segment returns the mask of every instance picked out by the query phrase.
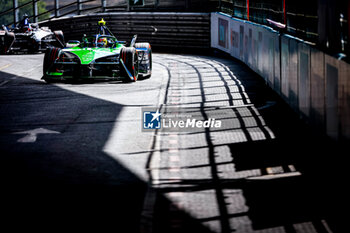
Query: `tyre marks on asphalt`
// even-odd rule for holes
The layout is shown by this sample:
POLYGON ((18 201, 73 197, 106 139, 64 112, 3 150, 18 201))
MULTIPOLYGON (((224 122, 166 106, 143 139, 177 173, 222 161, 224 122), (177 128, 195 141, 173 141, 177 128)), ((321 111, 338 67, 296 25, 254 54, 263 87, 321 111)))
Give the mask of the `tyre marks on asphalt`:
POLYGON ((0 87, 5 85, 6 84, 10 82, 10 80, 6 80, 1 82, 0 83, 0 87))
POLYGON ((11 63, 4 65, 0 67, 0 71, 1 71, 11 66, 13 64, 11 63))

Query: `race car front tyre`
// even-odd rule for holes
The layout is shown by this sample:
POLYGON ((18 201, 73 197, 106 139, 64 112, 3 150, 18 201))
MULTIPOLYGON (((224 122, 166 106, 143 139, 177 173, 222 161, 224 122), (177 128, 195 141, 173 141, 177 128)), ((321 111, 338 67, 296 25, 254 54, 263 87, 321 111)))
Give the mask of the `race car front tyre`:
POLYGON ((58 58, 60 50, 59 48, 47 48, 46 52, 45 53, 43 65, 43 79, 47 82, 49 83, 51 80, 47 78, 47 74, 57 58, 58 58))
POLYGON ((152 51, 151 46, 149 43, 143 42, 145 43, 137 43, 136 42, 135 47, 138 52, 139 64, 139 71, 141 75, 142 73, 143 78, 150 78, 152 74, 152 51))
POLYGON ((35 53, 39 52, 40 46, 39 42, 35 41, 37 40, 31 39, 30 41, 31 43, 29 47, 28 48, 28 52, 32 54, 35 53))
POLYGON ((7 54, 10 50, 11 47, 15 40, 15 34, 12 32, 6 32, 6 34, 0 38, 0 54, 7 54))
POLYGON ((122 62, 120 68, 123 79, 121 79, 125 82, 133 82, 137 81, 138 77, 139 69, 138 57, 136 49, 133 47, 126 47, 122 49, 120 53, 120 58, 123 62, 125 66, 125 68, 124 69, 122 62))
POLYGON ((59 30, 60 31, 54 31, 55 39, 56 37, 56 42, 55 46, 60 48, 64 48, 65 46, 65 42, 63 32, 59 30))

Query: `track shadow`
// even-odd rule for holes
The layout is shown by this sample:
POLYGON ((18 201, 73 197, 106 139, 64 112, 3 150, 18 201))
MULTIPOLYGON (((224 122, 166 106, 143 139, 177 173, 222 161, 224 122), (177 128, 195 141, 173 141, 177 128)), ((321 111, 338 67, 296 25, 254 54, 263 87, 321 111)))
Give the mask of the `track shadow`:
MULTIPOLYGON (((68 231, 87 232, 138 232, 140 215, 142 208, 146 184, 102 150, 107 140, 123 106, 110 102, 65 90, 54 85, 48 85, 42 82, 31 80, 18 76, 11 84, 0 88, 1 103, 0 108, 1 115, 0 122, 0 174, 2 225, 3 229, 9 229, 13 232, 25 231, 42 232, 68 231), (43 129, 58 132, 53 134, 37 134, 35 140, 30 139, 30 134, 22 132, 35 129, 43 129)), ((0 77, 9 77, 6 73, 0 72, 0 77)))

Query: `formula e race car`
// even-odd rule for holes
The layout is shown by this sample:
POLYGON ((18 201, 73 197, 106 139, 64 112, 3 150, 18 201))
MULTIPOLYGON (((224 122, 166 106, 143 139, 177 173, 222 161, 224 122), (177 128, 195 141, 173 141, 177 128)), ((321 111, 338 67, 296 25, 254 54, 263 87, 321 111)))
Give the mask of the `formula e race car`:
POLYGON ((21 53, 25 52, 30 53, 34 53, 44 51, 49 47, 58 47, 62 48, 65 46, 64 37, 62 31, 52 31, 47 27, 39 27, 38 24, 33 23, 29 23, 29 18, 25 15, 23 19, 16 27, 8 29, 7 27, 3 26, 0 30, 0 54, 7 54, 15 52, 19 52, 21 53))
POLYGON ((97 34, 89 36, 84 35, 81 41, 68 41, 65 49, 53 48, 48 48, 46 51, 43 64, 43 79, 47 82, 51 82, 57 80, 80 79, 112 79, 121 80, 125 82, 135 82, 139 77, 150 77, 152 72, 152 51, 149 43, 136 43, 137 36, 135 35, 127 48, 125 41, 118 41, 111 31, 105 26, 106 22, 102 19, 98 24, 97 34))

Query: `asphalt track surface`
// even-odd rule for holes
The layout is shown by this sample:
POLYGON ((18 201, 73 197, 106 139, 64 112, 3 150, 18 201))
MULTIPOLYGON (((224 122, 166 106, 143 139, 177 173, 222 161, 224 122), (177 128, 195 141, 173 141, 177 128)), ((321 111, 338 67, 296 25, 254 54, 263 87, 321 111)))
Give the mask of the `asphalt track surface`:
POLYGON ((153 76, 149 79, 140 80, 135 83, 124 83, 117 81, 91 82, 64 82, 48 84, 41 80, 43 54, 0 56, 0 100, 1 196, 2 226, 12 232, 24 231, 45 232, 133 232, 155 233, 182 232, 282 232, 339 232, 344 223, 340 219, 344 189, 342 182, 342 170, 339 166, 341 150, 324 138, 311 133, 288 106, 266 86, 263 80, 239 62, 216 55, 180 55, 156 53, 153 58, 153 76), (142 107, 191 109, 192 113, 206 119, 211 111, 218 111, 226 127, 221 130, 201 129, 191 132, 168 132, 158 131, 142 132, 142 107), (330 160, 328 151, 334 155, 330 160))

